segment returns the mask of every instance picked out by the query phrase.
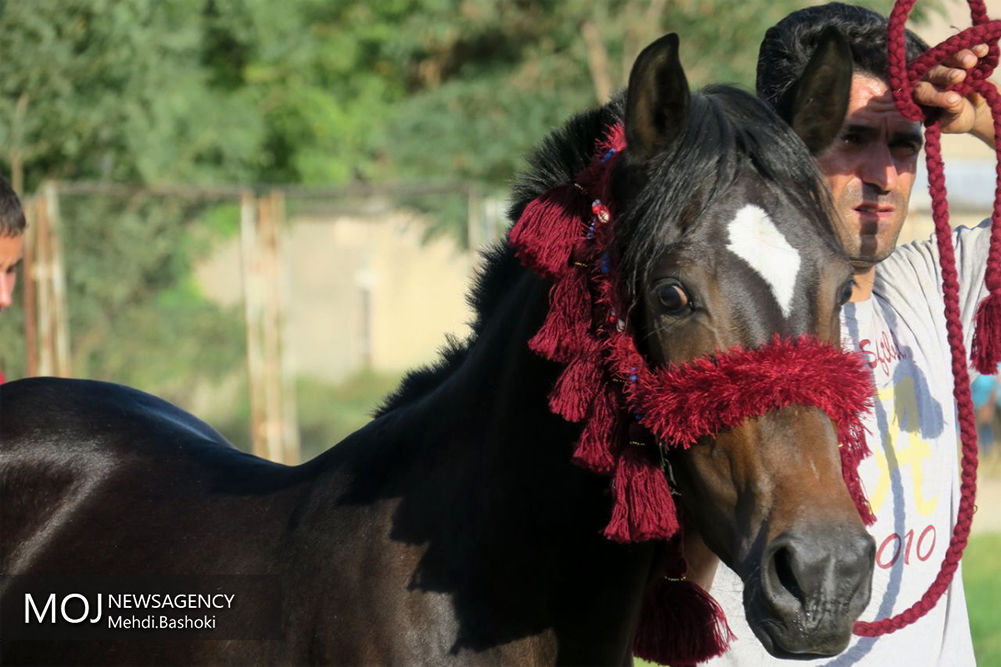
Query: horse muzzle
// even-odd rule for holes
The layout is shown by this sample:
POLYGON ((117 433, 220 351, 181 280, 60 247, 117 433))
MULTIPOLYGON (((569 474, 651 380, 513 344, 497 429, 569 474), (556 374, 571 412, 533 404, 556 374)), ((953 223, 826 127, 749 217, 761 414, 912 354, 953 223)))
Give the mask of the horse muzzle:
POLYGON ((860 527, 849 526, 837 527, 824 526, 789 531, 771 540, 763 550, 760 568, 756 569, 757 581, 745 581, 745 611, 750 626, 765 648, 775 657, 805 659, 836 655, 845 649, 850 641, 853 624, 869 602, 875 550, 874 540, 860 527))

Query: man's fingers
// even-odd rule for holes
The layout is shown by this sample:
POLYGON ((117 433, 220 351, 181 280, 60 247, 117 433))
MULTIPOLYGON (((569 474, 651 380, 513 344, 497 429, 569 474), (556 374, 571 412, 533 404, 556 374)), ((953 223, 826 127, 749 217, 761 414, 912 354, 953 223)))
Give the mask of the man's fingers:
POLYGON ((961 68, 950 67, 943 65, 938 65, 927 72, 925 79, 938 87, 945 87, 962 82, 966 77, 966 70, 961 68))
POLYGON ((946 60, 944 64, 958 67, 969 69, 973 68, 978 62, 980 57, 971 49, 964 49, 959 51, 951 58, 946 60))
POLYGON ((951 114, 959 114, 964 108, 964 98, 956 92, 943 90, 926 81, 919 83, 915 88, 915 92, 914 97, 919 104, 930 107, 940 108, 951 114))
POLYGON ((945 88, 963 82, 967 76, 967 71, 975 67, 983 57, 987 55, 989 51, 987 44, 979 44, 967 49, 961 50, 938 65, 929 70, 925 79, 938 88, 945 88))

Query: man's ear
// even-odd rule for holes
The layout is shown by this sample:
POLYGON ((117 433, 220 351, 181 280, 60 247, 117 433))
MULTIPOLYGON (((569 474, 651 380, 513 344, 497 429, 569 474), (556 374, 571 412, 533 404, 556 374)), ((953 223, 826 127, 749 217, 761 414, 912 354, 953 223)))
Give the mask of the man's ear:
POLYGON ((637 58, 630 75, 627 93, 624 124, 627 143, 627 153, 631 162, 645 162, 668 149, 681 134, 687 123, 690 98, 688 84, 678 57, 678 36, 674 32, 662 37, 645 48, 637 58))
POLYGON ((848 106, 852 75, 852 59, 850 47, 847 41, 835 27, 829 27, 820 36, 817 47, 800 78, 783 97, 777 110, 804 142, 812 154, 817 155, 829 146, 840 132, 848 106))

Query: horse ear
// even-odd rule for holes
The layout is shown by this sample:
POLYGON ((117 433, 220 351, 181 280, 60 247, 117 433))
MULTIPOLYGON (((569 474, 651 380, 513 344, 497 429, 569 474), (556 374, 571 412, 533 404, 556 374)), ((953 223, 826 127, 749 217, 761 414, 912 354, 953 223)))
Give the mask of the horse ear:
POLYGON ((779 105, 778 112, 801 138, 814 156, 828 147, 840 131, 847 110, 852 77, 852 54, 848 42, 836 28, 830 26, 820 36, 817 47, 800 78, 786 94, 779 105))
POLYGON ((678 35, 670 32, 645 48, 638 56, 630 74, 627 94, 624 125, 629 156, 638 161, 646 161, 669 148, 686 127, 690 98, 688 84, 678 57, 678 35))

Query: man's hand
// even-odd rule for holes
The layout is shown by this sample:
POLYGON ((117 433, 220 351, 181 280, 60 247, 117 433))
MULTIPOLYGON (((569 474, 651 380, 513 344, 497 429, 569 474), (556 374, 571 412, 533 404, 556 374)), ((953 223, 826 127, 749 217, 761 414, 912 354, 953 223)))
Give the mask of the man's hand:
POLYGON ((994 126, 990 108, 983 97, 975 93, 965 97, 953 91, 948 91, 945 87, 964 81, 968 74, 988 52, 987 45, 981 44, 968 49, 961 50, 952 57, 929 71, 924 80, 915 87, 915 100, 921 105, 942 109, 941 128, 943 133, 971 133, 979 138, 992 148, 994 147, 994 126))

